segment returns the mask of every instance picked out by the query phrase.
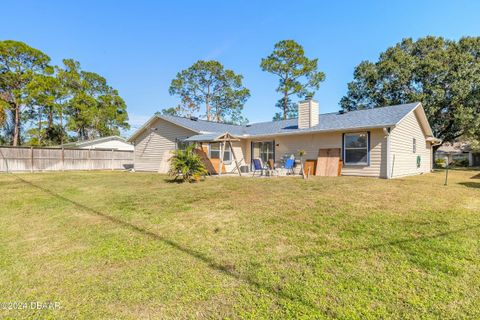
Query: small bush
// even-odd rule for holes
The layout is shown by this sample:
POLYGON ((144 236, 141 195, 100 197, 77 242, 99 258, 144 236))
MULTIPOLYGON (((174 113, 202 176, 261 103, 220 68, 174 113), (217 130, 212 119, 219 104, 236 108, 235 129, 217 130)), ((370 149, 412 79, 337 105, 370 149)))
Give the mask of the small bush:
POLYGON ((177 150, 172 153, 174 154, 170 160, 170 167, 169 174, 174 177, 175 180, 179 180, 191 182, 195 182, 199 180, 204 177, 208 174, 205 165, 199 155, 195 151, 195 147, 192 145, 183 150, 177 150))
POLYGON ((442 168, 446 167, 446 163, 445 158, 437 158, 439 159, 435 159, 435 166, 438 168, 442 168))

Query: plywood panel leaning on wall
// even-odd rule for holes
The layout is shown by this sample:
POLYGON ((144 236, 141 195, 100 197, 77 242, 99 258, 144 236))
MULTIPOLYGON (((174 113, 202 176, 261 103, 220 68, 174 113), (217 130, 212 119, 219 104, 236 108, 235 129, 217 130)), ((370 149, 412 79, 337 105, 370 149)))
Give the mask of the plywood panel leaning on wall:
POLYGON ((317 166, 316 175, 321 176, 338 176, 339 172, 340 154, 340 148, 330 148, 328 149, 319 149, 317 162, 317 166))

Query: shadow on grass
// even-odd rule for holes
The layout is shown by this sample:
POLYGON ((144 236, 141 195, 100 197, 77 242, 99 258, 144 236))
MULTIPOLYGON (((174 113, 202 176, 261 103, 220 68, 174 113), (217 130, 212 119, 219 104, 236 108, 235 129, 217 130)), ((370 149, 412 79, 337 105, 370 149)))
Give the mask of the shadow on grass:
POLYGON ((164 182, 171 184, 189 184, 199 183, 205 181, 205 179, 196 180, 190 181, 186 181, 181 179, 171 178, 167 178, 163 180, 165 181, 164 182))
POLYGON ((480 188, 480 182, 461 182, 458 184, 471 188, 480 188))
POLYGON ((350 253, 358 251, 365 251, 372 250, 384 247, 393 246, 421 241, 445 237, 455 234, 461 233, 466 231, 475 229, 480 228, 480 223, 475 225, 465 226, 465 227, 443 232, 438 233, 431 235, 427 235, 411 238, 394 240, 372 245, 364 246, 353 247, 344 249, 315 253, 303 255, 299 255, 283 259, 283 261, 295 261, 305 259, 324 257, 327 257, 345 253, 350 253))
POLYGON ((166 178, 165 177, 164 182, 171 184, 179 184, 188 183, 180 179, 170 178, 166 178))
POLYGON ((469 179, 480 179, 480 172, 479 174, 473 176, 469 179))
POLYGON ((281 289, 275 287, 267 286, 259 282, 247 275, 243 275, 233 270, 234 269, 232 265, 223 265, 216 262, 211 258, 200 252, 191 249, 158 234, 120 219, 84 205, 80 203, 65 197, 48 189, 33 183, 20 177, 15 175, 21 181, 30 186, 38 189, 49 195, 71 204, 91 214, 99 216, 122 227, 132 230, 140 234, 161 242, 200 261, 213 270, 220 272, 232 278, 242 281, 255 288, 269 292, 279 298, 299 303, 314 310, 318 310, 318 308, 310 302, 296 296, 280 291, 281 289))

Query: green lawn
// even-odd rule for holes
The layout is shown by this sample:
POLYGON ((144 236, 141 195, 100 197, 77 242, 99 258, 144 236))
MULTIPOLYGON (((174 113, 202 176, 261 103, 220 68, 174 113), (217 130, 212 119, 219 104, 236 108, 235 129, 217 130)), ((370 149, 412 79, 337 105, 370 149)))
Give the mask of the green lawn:
POLYGON ((480 171, 450 171, 449 187, 443 186, 443 172, 394 180, 349 177, 300 179, 296 178, 253 179, 232 177, 212 178, 197 184, 167 183, 165 175, 116 172, 94 172, 0 175, 0 302, 58 301, 60 310, 0 310, 0 317, 23 318, 296 318, 335 318, 354 319, 377 318, 480 318, 480 171))

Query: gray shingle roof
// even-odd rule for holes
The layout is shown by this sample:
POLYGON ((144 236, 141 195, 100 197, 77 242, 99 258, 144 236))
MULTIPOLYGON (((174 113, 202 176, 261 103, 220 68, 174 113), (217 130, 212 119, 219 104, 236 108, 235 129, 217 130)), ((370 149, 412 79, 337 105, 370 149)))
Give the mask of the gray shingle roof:
POLYGON ((160 115, 159 117, 178 125, 199 133, 206 134, 216 133, 219 134, 227 132, 239 136, 263 136, 307 132, 315 132, 374 128, 392 126, 398 124, 402 118, 419 105, 419 102, 413 103, 364 110, 352 111, 341 114, 339 112, 322 114, 319 117, 319 125, 305 129, 299 129, 297 119, 293 119, 249 124, 250 125, 237 125, 217 123, 198 119, 194 120, 187 118, 165 115, 160 115))
POLYGON ((189 137, 184 140, 184 141, 193 142, 203 142, 212 141, 216 140, 219 136, 219 133, 214 133, 212 134, 200 134, 189 137))
POLYGON ((178 125, 199 133, 222 133, 229 132, 233 134, 244 134, 244 130, 245 126, 236 125, 220 123, 198 119, 199 120, 193 120, 189 118, 180 117, 168 115, 157 115, 161 118, 178 125))

